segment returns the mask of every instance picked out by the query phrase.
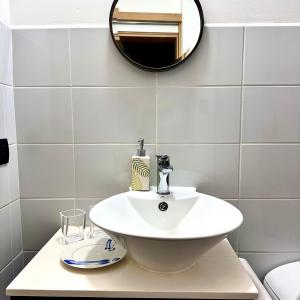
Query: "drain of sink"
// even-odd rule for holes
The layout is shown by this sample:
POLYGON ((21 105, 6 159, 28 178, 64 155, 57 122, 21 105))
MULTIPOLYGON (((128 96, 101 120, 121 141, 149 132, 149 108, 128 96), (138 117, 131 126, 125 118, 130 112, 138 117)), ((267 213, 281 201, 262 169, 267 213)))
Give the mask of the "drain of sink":
POLYGON ((168 204, 166 202, 162 202, 158 204, 160 205, 158 207, 160 211, 166 211, 168 208, 168 204))

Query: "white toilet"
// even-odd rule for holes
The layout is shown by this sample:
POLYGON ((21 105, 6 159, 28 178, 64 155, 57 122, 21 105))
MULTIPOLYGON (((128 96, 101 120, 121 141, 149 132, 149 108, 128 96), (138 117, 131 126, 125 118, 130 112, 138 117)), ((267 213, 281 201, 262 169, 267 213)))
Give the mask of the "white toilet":
POLYGON ((293 262, 295 263, 290 263, 276 268, 268 273, 265 277, 264 281, 264 285, 266 289, 271 296, 273 300, 300 300, 300 262, 293 262))

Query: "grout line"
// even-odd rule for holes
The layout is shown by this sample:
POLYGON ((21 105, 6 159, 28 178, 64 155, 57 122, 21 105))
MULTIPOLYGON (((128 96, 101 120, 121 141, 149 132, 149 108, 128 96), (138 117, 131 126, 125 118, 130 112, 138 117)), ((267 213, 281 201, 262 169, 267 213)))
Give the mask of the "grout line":
POLYGON ((243 83, 241 84, 226 84, 206 85, 200 85, 202 84, 196 85, 181 85, 159 85, 159 88, 175 88, 173 89, 179 88, 177 89, 184 88, 237 88, 242 86, 247 87, 300 87, 300 84, 281 84, 283 83, 273 84, 247 84, 243 83))
MULTIPOLYGON (((17 255, 10 259, 8 263, 1 269, 0 268, 0 273, 10 265, 10 264, 13 264, 14 261, 18 256, 24 252, 24 250, 20 250, 22 251, 17 254, 17 255)), ((13 271, 14 269, 13 265, 12 265, 13 271)))
MULTIPOLYGON (((28 200, 39 200, 43 201, 52 200, 59 200, 70 201, 76 199, 80 199, 93 200, 97 199, 102 200, 109 197, 114 196, 111 194, 108 195, 90 196, 65 197, 21 197, 20 199, 16 199, 15 201, 11 202, 12 203, 16 201, 19 200, 27 201, 28 200)), ((237 199, 239 198, 225 198, 218 196, 211 195, 213 196, 221 199, 227 201, 238 201, 242 202, 247 201, 273 201, 271 200, 278 201, 282 200, 285 201, 300 201, 300 196, 298 197, 283 197, 279 198, 273 197, 266 198, 268 197, 262 197, 252 198, 254 197, 243 198, 237 199)), ((3 206, 0 210, 6 207, 10 204, 3 206)))
POLYGON ((253 143, 248 143, 244 142, 246 143, 241 143, 241 145, 250 146, 268 146, 272 145, 276 146, 281 145, 287 145, 285 146, 292 145, 300 145, 300 142, 276 142, 278 143, 274 142, 269 142, 253 143))
MULTIPOLYGON (((238 197, 240 200, 241 196, 241 178, 242 172, 241 168, 242 162, 242 149, 243 131, 243 116, 244 96, 244 89, 242 86, 240 97, 241 95, 240 104, 240 127, 239 146, 239 160, 238 179, 238 197)), ((245 26, 243 29, 243 37, 242 56, 242 65, 241 84, 245 83, 244 82, 245 66, 245 42, 246 38, 245 33, 245 26)))
MULTIPOLYGON (((75 156, 75 141, 74 122, 74 114, 73 95, 73 90, 71 87, 70 91, 71 103, 71 113, 72 133, 72 152, 73 158, 72 156, 73 166, 73 191, 75 197, 76 183, 75 156)), ((70 83, 72 87, 72 60, 71 41, 71 29, 68 29, 68 37, 69 57, 69 63, 70 83)), ((73 208, 76 209, 76 202, 74 198, 73 208)))
POLYGON ((219 142, 214 143, 212 142, 205 142, 185 143, 174 143, 172 142, 168 143, 160 142, 157 144, 161 145, 165 145, 178 146, 187 146, 208 145, 239 145, 239 143, 237 142, 227 142, 229 143, 223 142, 225 143, 219 142))
MULTIPOLYGON (((0 268, 0 273, 4 271, 8 266, 9 268, 9 265, 13 263, 13 259, 10 259, 8 263, 1 269, 0 268)), ((12 267, 13 269, 13 266, 12 267)))
MULTIPOLYGON (((7 225, 9 234, 10 242, 11 253, 15 252, 14 251, 13 242, 13 231, 14 231, 11 225, 10 220, 9 220, 7 225)), ((9 205, 8 208, 8 213, 9 219, 12 219, 12 205, 9 205)), ((11 262, 13 262, 14 258, 11 258, 11 262)), ((20 217, 21 215, 21 206, 20 208, 20 217)), ((23 247, 23 240, 21 240, 22 242, 22 249, 23 247)), ((22 222, 21 224, 21 229, 22 227, 22 222)), ((13 270, 14 272, 14 267, 13 270)))
MULTIPOLYGON (((243 110, 244 100, 243 102, 244 96, 244 90, 243 85, 244 81, 245 61, 245 27, 243 27, 243 36, 242 57, 242 67, 241 82, 242 88, 241 86, 241 91, 240 98, 241 96, 240 103, 240 128, 239 145, 239 149, 238 170, 238 208, 240 209, 241 189, 242 169, 242 150, 243 130, 243 110)), ((239 249, 239 244, 240 230, 238 230, 237 233, 236 248, 238 252, 239 249)))
MULTIPOLYGON (((12 30, 61 30, 65 30, 70 29, 68 30, 76 29, 74 30, 80 29, 78 30, 85 29, 109 29, 109 24, 105 23, 97 23, 93 24, 87 23, 77 23, 73 24, 71 23, 67 23, 65 24, 49 24, 39 25, 35 24, 31 25, 20 25, 8 24, 7 26, 12 30)), ((2 20, 1 23, 3 23, 2 20)))
MULTIPOLYGON (((172 88, 176 89, 187 88, 238 88, 242 86, 247 87, 300 87, 300 83, 298 84, 284 84, 280 83, 276 84, 228 84, 206 85, 159 85, 157 81, 157 86, 159 88, 172 88)), ((15 89, 41 89, 45 88, 50 89, 62 89, 66 88, 83 89, 81 88, 90 89, 138 89, 155 88, 156 85, 138 86, 111 86, 107 85, 91 86, 86 85, 80 86, 73 85, 61 86, 54 86, 56 85, 48 86, 17 86, 7 85, 0 82, 0 85, 11 87, 15 89)))
MULTIPOLYGON (((63 198, 53 197, 54 198, 41 197, 37 197, 23 198, 19 199, 24 203, 28 202, 29 201, 42 201, 40 202, 47 201, 71 201, 73 202, 74 200, 75 206, 78 199, 79 200, 87 201, 92 200, 98 200, 99 202, 103 200, 113 196, 112 194, 108 195, 104 195, 96 197, 96 196, 91 197, 91 196, 84 197, 80 196, 82 197, 63 198)), ((122 191, 125 192, 127 191, 122 191)))
POLYGON ((247 84, 243 83, 243 86, 246 87, 300 87, 300 85, 298 84, 279 84, 281 83, 277 84, 247 84))
POLYGON ((159 88, 165 88, 180 89, 184 89, 188 88, 192 89, 203 88, 238 88, 242 86, 239 84, 227 84, 209 85, 200 85, 202 84, 194 85, 175 85, 171 84, 169 85, 158 85, 159 88))
POLYGON ((21 89, 66 89, 71 88, 70 84, 69 86, 57 86, 53 85, 51 86, 14 86, 15 91, 16 90, 21 89))
POLYGON ((285 201, 300 201, 300 196, 298 197, 282 197, 278 198, 274 197, 259 197, 255 198, 251 197, 247 198, 240 198, 241 203, 242 202, 247 201, 278 201, 282 200, 285 201))
POLYGON ((283 22, 279 21, 277 22, 209 22, 204 25, 207 27, 221 27, 219 28, 226 27, 272 27, 296 27, 300 26, 300 23, 298 22, 283 22))
POLYGON ((268 142, 260 143, 233 143, 227 142, 229 143, 223 142, 225 143, 160 143, 158 144, 165 145, 183 146, 204 145, 236 145, 255 146, 268 146, 272 145, 276 146, 281 145, 300 145, 300 142, 296 142, 280 143, 281 142, 275 143, 271 143, 273 142, 267 143, 268 142))
POLYGON ((279 252, 278 251, 276 252, 260 251, 238 251, 239 253, 244 254, 300 254, 300 250, 299 252, 285 252, 287 251, 279 252))
POLYGON ((21 200, 24 201, 33 200, 48 201, 48 200, 61 201, 74 201, 75 197, 21 197, 20 201, 21 200))
POLYGON ((16 145, 21 146, 70 146, 74 144, 72 143, 19 143, 16 145))
MULTIPOLYGON (((235 142, 237 143, 225 142, 208 142, 186 143, 171 143, 173 142, 167 143, 159 142, 157 143, 145 143, 145 146, 167 145, 172 146, 199 146, 204 145, 202 146, 209 145, 224 145, 224 146, 228 145, 255 146, 295 146, 299 146, 300 142, 279 142, 275 143, 271 142, 251 143, 241 143, 235 142)), ((13 144, 9 146, 67 146, 73 146, 71 145, 78 146, 136 146, 136 144, 134 143, 73 143, 19 143, 17 144, 13 144)))
POLYGON ((99 86, 78 86, 70 84, 71 85, 63 86, 54 86, 56 85, 48 86, 16 86, 13 88, 18 89, 64 89, 68 88, 79 89, 146 89, 155 88, 155 85, 143 86, 99 86))
MULTIPOLYGON (((66 144, 54 143, 34 144, 27 144, 23 143, 25 144, 17 144, 20 146, 73 146, 71 145, 78 146, 136 146, 136 143, 126 143, 122 144, 116 143, 103 143, 95 144, 87 143, 83 144, 79 143, 70 143, 66 144)), ((155 146, 155 144, 149 144, 145 143, 145 146, 155 146)))

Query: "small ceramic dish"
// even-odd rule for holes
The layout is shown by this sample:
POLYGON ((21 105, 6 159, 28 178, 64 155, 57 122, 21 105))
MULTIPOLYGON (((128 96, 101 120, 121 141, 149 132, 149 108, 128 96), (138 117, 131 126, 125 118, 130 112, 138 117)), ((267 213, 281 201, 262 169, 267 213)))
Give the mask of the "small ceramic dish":
POLYGON ((62 262, 71 267, 87 269, 100 268, 108 266, 116 263, 124 258, 128 251, 119 243, 110 238, 104 237, 103 238, 86 240, 82 241, 66 246, 61 255, 62 262))

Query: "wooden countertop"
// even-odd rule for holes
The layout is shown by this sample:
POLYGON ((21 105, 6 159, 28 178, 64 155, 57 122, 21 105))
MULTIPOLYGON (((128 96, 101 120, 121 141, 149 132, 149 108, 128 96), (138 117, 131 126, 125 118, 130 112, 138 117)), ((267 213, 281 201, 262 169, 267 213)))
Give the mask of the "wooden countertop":
POLYGON ((228 241, 224 240, 201 257, 191 269, 177 274, 161 274, 147 271, 141 268, 128 256, 119 263, 105 268, 89 270, 75 269, 64 265, 60 260, 60 254, 65 246, 60 243, 61 232, 59 230, 14 280, 7 288, 7 295, 12 296, 66 297, 99 297, 122 298, 166 298, 199 299, 256 299, 258 295, 257 289, 243 267, 228 241))

